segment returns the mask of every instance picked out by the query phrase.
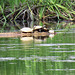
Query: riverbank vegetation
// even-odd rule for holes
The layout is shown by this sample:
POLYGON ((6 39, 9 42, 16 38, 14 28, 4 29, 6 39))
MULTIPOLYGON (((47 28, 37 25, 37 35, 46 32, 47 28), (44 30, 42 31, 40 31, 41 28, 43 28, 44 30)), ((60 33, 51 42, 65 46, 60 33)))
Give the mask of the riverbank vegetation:
POLYGON ((74 19, 75 13, 75 0, 0 0, 0 21, 4 22, 11 21, 19 20, 24 22, 28 20, 29 21, 34 20, 34 21, 38 20, 45 21, 56 21, 60 20, 60 21, 65 19, 68 20, 74 20, 75 18, 74 19))

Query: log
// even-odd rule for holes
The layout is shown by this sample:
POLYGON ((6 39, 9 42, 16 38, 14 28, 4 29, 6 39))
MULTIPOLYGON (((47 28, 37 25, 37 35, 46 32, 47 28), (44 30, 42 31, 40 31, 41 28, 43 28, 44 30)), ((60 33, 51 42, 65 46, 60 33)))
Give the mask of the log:
POLYGON ((0 38, 5 37, 3 38, 8 37, 20 37, 21 35, 21 33, 17 32, 9 32, 5 33, 0 33, 0 38))
POLYGON ((4 38, 8 37, 6 38, 11 37, 28 37, 35 36, 33 37, 44 36, 49 36, 49 32, 33 32, 35 33, 29 32, 31 33, 27 32, 29 33, 19 32, 9 32, 5 33, 0 33, 0 38, 1 38, 5 37, 4 38))

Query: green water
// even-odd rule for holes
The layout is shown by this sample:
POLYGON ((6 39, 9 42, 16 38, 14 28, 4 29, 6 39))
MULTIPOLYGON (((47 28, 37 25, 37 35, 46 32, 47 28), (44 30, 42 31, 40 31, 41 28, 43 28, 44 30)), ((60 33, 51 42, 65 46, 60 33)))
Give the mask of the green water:
POLYGON ((58 31, 58 30, 55 31, 56 33, 54 37, 52 38, 48 37, 48 38, 41 39, 43 40, 37 39, 33 39, 33 37, 25 37, 24 39, 19 37, 20 38, 0 38, 0 75, 75 75, 75 29, 73 28, 71 29, 66 32, 64 32, 61 30, 58 31), (31 40, 24 40, 28 38, 31 40))

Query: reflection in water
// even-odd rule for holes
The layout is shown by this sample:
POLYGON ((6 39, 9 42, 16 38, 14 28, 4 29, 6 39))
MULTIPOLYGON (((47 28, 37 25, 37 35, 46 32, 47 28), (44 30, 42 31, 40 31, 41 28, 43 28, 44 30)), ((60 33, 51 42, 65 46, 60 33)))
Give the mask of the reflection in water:
POLYGON ((40 36, 34 37, 35 36, 31 37, 22 37, 20 38, 22 42, 29 42, 30 43, 32 41, 39 43, 43 42, 41 41, 47 41, 45 40, 49 37, 47 36, 40 36))
POLYGON ((52 39, 55 35, 56 34, 51 34, 48 36, 52 39))
POLYGON ((20 39, 23 41, 32 41, 33 39, 33 37, 21 37, 20 39))
POLYGON ((75 36, 74 29, 70 29, 70 31, 66 32, 67 33, 61 31, 63 30, 57 31, 56 29, 56 33, 57 33, 51 40, 49 36, 47 37, 23 37, 19 38, 21 37, 13 38, 0 38, 0 75, 74 75, 75 73, 75 39, 74 41, 75 36), (40 44, 39 42, 40 40, 40 44), (60 33, 61 32, 63 33, 60 33))
POLYGON ((34 41, 40 43, 43 41, 47 41, 45 40, 49 37, 52 39, 55 35, 55 33, 51 33, 51 34, 48 35, 50 36, 39 36, 27 37, 22 37, 19 39, 23 42, 29 42, 30 44, 30 41, 34 41))

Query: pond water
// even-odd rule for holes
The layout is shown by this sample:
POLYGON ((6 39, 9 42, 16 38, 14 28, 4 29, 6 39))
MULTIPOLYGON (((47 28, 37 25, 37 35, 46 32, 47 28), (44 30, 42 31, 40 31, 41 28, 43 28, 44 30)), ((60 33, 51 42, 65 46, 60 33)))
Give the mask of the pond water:
POLYGON ((56 34, 55 35, 51 35, 48 37, 44 37, 46 38, 42 37, 37 38, 29 37, 25 37, 9 38, 0 38, 0 75, 74 75, 75 73, 75 28, 71 28, 67 30, 61 29, 59 29, 55 30, 56 34), (26 39, 29 38, 29 40, 26 39))

